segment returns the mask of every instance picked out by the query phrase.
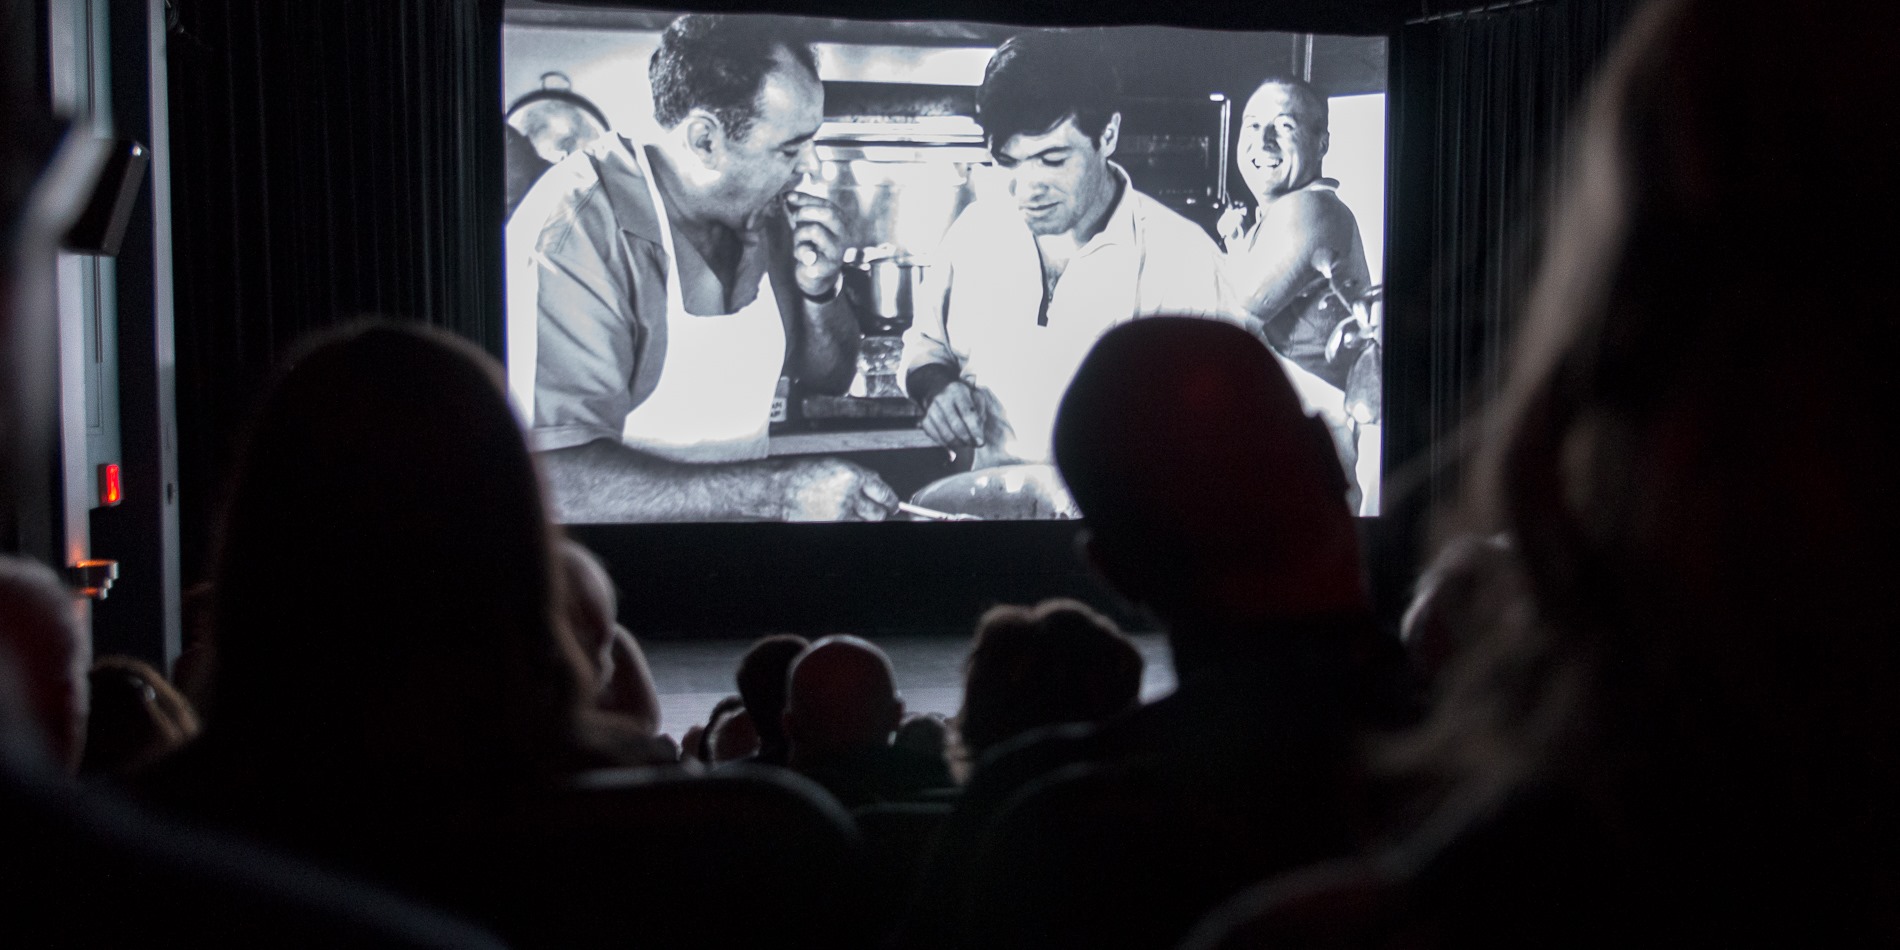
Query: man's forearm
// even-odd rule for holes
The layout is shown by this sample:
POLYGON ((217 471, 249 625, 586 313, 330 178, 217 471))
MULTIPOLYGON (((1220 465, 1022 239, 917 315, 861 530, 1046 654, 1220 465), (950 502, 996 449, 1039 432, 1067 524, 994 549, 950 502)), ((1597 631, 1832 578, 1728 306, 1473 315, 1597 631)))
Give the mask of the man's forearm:
POLYGON ((862 338, 855 307, 850 294, 842 289, 831 300, 821 303, 805 300, 803 304, 803 321, 794 365, 796 373, 806 390, 834 394, 843 393, 849 386, 855 371, 860 342, 862 338))
POLYGON ((912 400, 920 406, 927 407, 944 388, 962 378, 957 368, 941 363, 923 363, 913 368, 906 377, 906 391, 912 400))
POLYGON ((647 522, 782 519, 785 493, 780 484, 781 463, 766 461, 699 465, 676 463, 633 450, 614 442, 600 440, 540 454, 557 519, 571 523, 647 522))

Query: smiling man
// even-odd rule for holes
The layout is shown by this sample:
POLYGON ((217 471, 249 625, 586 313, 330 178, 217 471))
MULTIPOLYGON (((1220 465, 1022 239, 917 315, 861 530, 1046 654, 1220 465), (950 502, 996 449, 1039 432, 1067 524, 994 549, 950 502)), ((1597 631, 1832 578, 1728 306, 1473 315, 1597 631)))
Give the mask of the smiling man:
POLYGON ((527 195, 509 223, 509 389, 525 413, 561 520, 593 522, 700 520, 882 520, 898 499, 876 475, 852 463, 830 458, 768 459, 767 427, 780 377, 789 376, 810 390, 841 392, 851 379, 860 338, 855 315, 841 289, 843 225, 837 208, 822 197, 793 190, 819 169, 812 141, 823 118, 823 91, 810 47, 788 40, 771 20, 687 14, 666 27, 649 67, 659 138, 643 145, 618 134, 607 134, 550 169, 527 195))
POLYGON ((1125 170, 1111 160, 1121 133, 1115 77, 1091 31, 1044 31, 1014 36, 989 61, 977 99, 978 117, 995 163, 1008 177, 1009 201, 977 201, 964 210, 945 237, 937 254, 942 294, 925 303, 905 340, 905 377, 909 394, 926 409, 923 431, 944 446, 974 453, 974 467, 1050 460, 1055 409, 1086 352, 1103 331, 1133 318, 1164 313, 1217 315, 1222 311, 1218 249, 1202 229, 1134 188, 1125 170))
POLYGON ((1262 324, 1268 342, 1281 356, 1343 390, 1351 361, 1328 362, 1326 355, 1327 340, 1336 326, 1350 314, 1350 305, 1372 283, 1355 217, 1337 195, 1338 182, 1322 176, 1322 162, 1330 144, 1328 103, 1302 80, 1275 77, 1262 82, 1244 107, 1235 161, 1257 204, 1250 227, 1242 210, 1226 212, 1219 227, 1228 247, 1224 268, 1232 301, 1262 324))

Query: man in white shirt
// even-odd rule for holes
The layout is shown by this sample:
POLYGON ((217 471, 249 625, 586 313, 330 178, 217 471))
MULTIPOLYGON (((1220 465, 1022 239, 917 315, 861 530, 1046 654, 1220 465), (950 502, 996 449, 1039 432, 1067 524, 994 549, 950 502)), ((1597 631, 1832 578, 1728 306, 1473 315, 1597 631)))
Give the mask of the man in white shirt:
POLYGON ((1105 330, 1133 318, 1159 314, 1220 315, 1222 306, 1218 248, 1201 228, 1133 188, 1126 172, 1111 161, 1121 131, 1114 76, 1101 51, 1083 32, 1041 31, 1012 37, 990 59, 978 96, 978 116, 993 158, 1008 175, 1010 202, 978 201, 964 210, 943 240, 937 255, 942 277, 905 338, 904 371, 908 393, 926 409, 922 430, 954 451, 974 451, 974 467, 1050 460, 1055 409, 1082 359, 1105 330))

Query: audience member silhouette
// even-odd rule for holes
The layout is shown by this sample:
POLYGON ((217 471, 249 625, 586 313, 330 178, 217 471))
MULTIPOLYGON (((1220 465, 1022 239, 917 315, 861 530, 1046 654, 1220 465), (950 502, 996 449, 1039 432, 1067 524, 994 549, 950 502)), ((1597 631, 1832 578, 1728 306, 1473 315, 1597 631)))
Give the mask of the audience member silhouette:
POLYGON ((90 705, 84 751, 79 773, 88 776, 116 777, 129 774, 179 749, 199 732, 199 719, 186 698, 151 666, 135 658, 115 655, 100 658, 89 673, 90 705))
POLYGON ((70 774, 78 769, 87 731, 88 695, 87 671, 91 664, 91 644, 86 631, 78 622, 76 594, 65 586, 51 569, 31 560, 0 557, 0 642, 17 658, 32 717, 52 758, 70 774))
POLYGON ((594 553, 572 539, 562 539, 560 553, 566 622, 583 655, 588 659, 587 668, 594 688, 593 701, 598 709, 626 717, 636 729, 650 734, 659 732, 661 719, 658 696, 645 655, 630 632, 617 622, 617 597, 608 571, 594 553))
POLYGON ((24 695, 9 649, 0 644, 0 840, 5 840, 9 858, 0 862, 0 884, 8 909, 3 932, 9 945, 86 948, 105 947, 194 948, 216 946, 264 946, 288 948, 500 948, 500 942, 473 927, 397 897, 202 827, 177 826, 99 791, 72 786, 48 757, 35 715, 15 701, 24 695))
POLYGON ((736 695, 728 695, 717 702, 709 713, 705 723, 696 724, 688 729, 682 740, 682 753, 685 758, 708 764, 718 761, 714 758, 713 743, 716 733, 723 723, 734 714, 745 710, 742 698, 736 695))
POLYGON ((811 645, 805 638, 789 634, 779 634, 762 638, 753 644, 741 659, 736 675, 736 685, 760 739, 760 748, 753 760, 762 764, 787 765, 787 742, 782 721, 789 673, 793 661, 811 645))
POLYGON ((998 749, 974 773, 928 885, 947 888, 949 916, 926 894, 906 938, 927 945, 934 925, 965 946, 1164 947, 1179 939, 1209 907, 1267 873, 1347 852, 1367 819, 1353 753, 1366 730, 1403 723, 1412 711, 1400 648, 1375 632, 1360 574, 1355 526, 1326 424, 1307 415, 1271 353, 1245 330, 1214 320, 1156 317, 1117 326, 1096 343, 1064 397, 1056 428, 1056 462, 1088 522, 1081 548, 1102 579, 1165 628, 1180 685, 1173 694, 1101 725, 1059 728, 998 749))
MULTIPOLYGON (((184 830, 141 813, 108 795, 74 786, 64 774, 76 760, 88 644, 75 634, 73 595, 48 568, 6 554, 0 557, 0 699, 0 836, 7 854, 0 862, 0 888, 7 905, 0 941, 10 946, 176 948, 218 946, 485 949, 500 944, 474 929, 311 868, 199 829, 184 830)), ((74 173, 80 152, 55 150, 60 140, 32 55, 0 56, 0 367, 0 530, 7 546, 21 543, 16 513, 26 508, 34 481, 20 470, 49 459, 54 380, 45 371, 57 314, 51 295, 57 243, 89 197, 74 173)), ((12 55, 41 36, 43 4, 0 0, 0 35, 12 55)))
POLYGON ((1144 662, 1137 648, 1107 619, 1076 600, 1056 599, 1030 607, 1007 605, 994 608, 980 618, 964 670, 964 693, 956 727, 965 758, 973 762, 997 744, 1037 728, 1056 724, 1101 722, 1138 704, 1144 662))
POLYGON ((882 650, 859 637, 837 635, 820 639, 796 659, 790 670, 783 726, 789 741, 789 766, 824 786, 847 807, 912 798, 926 789, 947 787, 952 784, 943 759, 932 760, 891 744, 903 717, 904 705, 897 693, 891 663, 882 650))
POLYGON ((1401 848, 1374 861, 1314 871, 1247 897, 1211 925, 1197 946, 1797 945, 1892 945, 1900 941, 1900 814, 1891 805, 1900 795, 1900 617, 1892 574, 1900 558, 1900 502, 1885 484, 1900 455, 1889 363, 1896 338, 1891 289, 1870 277, 1892 265, 1900 128, 1849 92, 1900 88, 1900 11, 1886 5, 1824 4, 1793 10, 1757 0, 1668 0, 1640 12, 1609 64, 1589 111, 1507 383, 1487 429, 1458 527, 1481 533, 1509 531, 1526 582, 1519 610, 1495 611, 1447 676, 1447 695, 1408 751, 1417 770, 1445 781, 1444 806, 1401 848), (1799 116, 1792 134, 1761 134, 1767 116, 1799 116), (1793 183, 1791 171, 1814 166, 1822 191, 1793 183), (1756 83, 1768 60, 1800 64, 1756 83))
POLYGON ((204 731, 193 744, 155 766, 139 783, 154 803, 388 880, 423 890, 455 878, 454 849, 494 827, 491 811, 511 796, 536 793, 578 769, 615 761, 583 738, 580 716, 583 658, 557 621, 555 548, 533 464, 492 360, 462 341, 419 328, 369 323, 324 337, 293 357, 255 416, 224 513, 214 569, 212 624, 216 661, 204 731))
POLYGON ((758 753, 759 743, 757 732, 749 713, 744 709, 742 700, 738 707, 720 716, 715 717, 708 729, 706 744, 709 761, 715 764, 746 760, 758 753))

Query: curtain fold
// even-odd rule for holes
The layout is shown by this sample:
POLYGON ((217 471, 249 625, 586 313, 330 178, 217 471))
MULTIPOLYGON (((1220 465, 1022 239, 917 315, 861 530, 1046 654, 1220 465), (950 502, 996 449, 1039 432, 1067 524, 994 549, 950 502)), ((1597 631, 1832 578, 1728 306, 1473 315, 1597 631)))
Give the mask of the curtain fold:
POLYGON ((1591 80, 1631 14, 1646 0, 1548 0, 1464 13, 1429 10, 1434 16, 1403 27, 1393 47, 1391 222, 1388 273, 1387 458, 1394 474, 1387 498, 1422 512, 1450 499, 1457 486, 1460 426, 1494 395, 1505 373, 1508 349, 1533 277, 1550 202, 1562 177, 1565 142, 1580 114, 1591 80))
POLYGON ((499 354, 502 340, 499 0, 175 0, 168 46, 171 87, 177 320, 179 451, 184 560, 188 577, 202 573, 208 530, 246 411, 288 347, 307 334, 366 314, 414 320, 449 329, 499 354))

